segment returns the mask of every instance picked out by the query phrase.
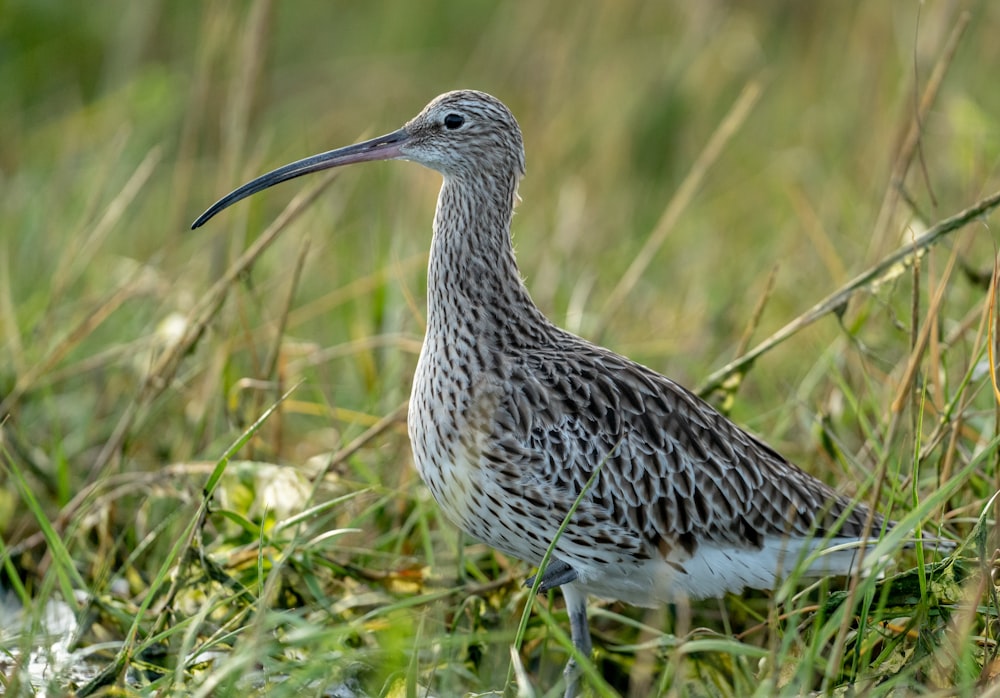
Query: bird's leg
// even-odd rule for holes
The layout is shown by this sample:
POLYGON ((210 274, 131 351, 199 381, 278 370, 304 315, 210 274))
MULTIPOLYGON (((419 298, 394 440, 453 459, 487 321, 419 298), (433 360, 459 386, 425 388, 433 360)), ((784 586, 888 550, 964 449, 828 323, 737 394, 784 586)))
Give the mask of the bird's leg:
MULTIPOLYGON (((587 596, 571 584, 578 576, 574 568, 567 563, 557 558, 553 558, 542 572, 539 588, 539 592, 546 592, 557 587, 561 587, 566 604, 571 626, 571 637, 574 645, 581 655, 589 659, 592 648, 586 609, 587 596)), ((576 698, 579 688, 580 669, 575 659, 571 656, 564 671, 566 686, 564 698, 576 698)), ((525 586, 530 587, 534 585, 535 575, 525 580, 525 586)))
MULTIPOLYGON (((592 647, 587 614, 587 595, 571 584, 567 584, 562 589, 569 617, 571 630, 571 637, 574 645, 581 655, 589 659, 592 651, 592 647)), ((566 683, 565 698, 576 698, 579 689, 580 669, 575 658, 571 657, 566 666, 564 673, 566 683)))
MULTIPOLYGON (((541 594, 567 583, 574 581, 577 577, 576 571, 568 564, 559 559, 553 558, 543 571, 538 590, 541 594)), ((526 580, 524 585, 529 588, 533 586, 537 577, 533 575, 526 580)))

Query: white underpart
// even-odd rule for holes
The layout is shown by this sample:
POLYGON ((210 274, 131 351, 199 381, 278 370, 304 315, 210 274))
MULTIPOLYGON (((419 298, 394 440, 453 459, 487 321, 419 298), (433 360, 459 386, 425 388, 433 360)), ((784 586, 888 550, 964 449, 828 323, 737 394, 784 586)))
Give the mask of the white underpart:
MULTIPOLYGON (((661 559, 650 560, 634 566, 614 568, 605 566, 590 568, 575 564, 579 577, 576 585, 585 592, 600 598, 620 600, 639 606, 653 606, 678 600, 720 597, 728 593, 738 593, 745 589, 772 589, 794 573, 808 578, 820 576, 851 574, 860 557, 860 542, 855 539, 840 538, 829 540, 783 539, 771 538, 759 549, 720 548, 706 544, 699 547, 695 554, 676 567, 661 559)), ((866 554, 863 565, 868 570, 877 562, 873 555, 866 554)))

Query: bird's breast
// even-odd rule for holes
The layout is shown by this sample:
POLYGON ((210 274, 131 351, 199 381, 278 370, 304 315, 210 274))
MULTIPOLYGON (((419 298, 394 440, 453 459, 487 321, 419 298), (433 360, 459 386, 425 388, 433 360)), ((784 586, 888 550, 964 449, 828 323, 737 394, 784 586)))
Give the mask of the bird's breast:
POLYGON ((489 444, 502 391, 495 378, 484 373, 462 341, 439 339, 429 336, 423 347, 412 387, 409 411, 408 426, 416 469, 447 516, 464 530, 480 538, 481 519, 489 475, 483 472, 482 461, 489 444))

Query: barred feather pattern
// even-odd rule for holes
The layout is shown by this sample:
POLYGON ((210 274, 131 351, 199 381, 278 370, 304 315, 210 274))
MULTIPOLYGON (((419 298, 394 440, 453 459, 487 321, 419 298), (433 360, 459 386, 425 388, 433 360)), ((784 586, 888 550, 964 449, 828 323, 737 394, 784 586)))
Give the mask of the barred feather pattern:
MULTIPOLYGON (((868 510, 809 475, 678 384, 648 368, 552 325, 532 302, 517 268, 509 228, 525 161, 520 129, 509 109, 488 94, 467 90, 443 94, 405 126, 412 141, 402 148, 404 157, 440 171, 444 177, 435 218, 428 274, 428 326, 411 393, 409 428, 416 467, 446 515, 470 535, 508 554, 537 565, 596 468, 600 470, 556 545, 554 558, 572 571, 577 590, 646 606, 683 597, 717 596, 746 587, 770 588, 809 551, 860 540, 868 510)), ((846 574, 853 568, 857 550, 843 550, 814 560, 810 572, 846 574)), ((873 531, 884 523, 876 514, 873 531)))

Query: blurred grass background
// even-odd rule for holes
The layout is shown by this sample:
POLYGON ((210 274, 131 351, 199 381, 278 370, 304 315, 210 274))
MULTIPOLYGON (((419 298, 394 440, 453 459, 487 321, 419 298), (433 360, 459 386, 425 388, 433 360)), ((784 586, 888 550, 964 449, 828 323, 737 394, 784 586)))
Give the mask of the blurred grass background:
MULTIPOLYGON (((511 581, 530 571, 471 547, 477 566, 458 558, 455 531, 440 521, 412 469, 401 420, 330 469, 322 496, 300 499, 302 482, 252 505, 281 473, 312 462, 312 472, 406 399, 422 332, 426 258, 439 176, 408 163, 350 167, 238 280, 194 347, 151 386, 149 372, 191 324, 191 312, 235 259, 309 182, 287 184, 235 207, 196 233, 187 229, 194 216, 236 185, 286 162, 397 128, 438 93, 463 86, 489 91, 510 105, 524 130, 528 167, 513 228, 519 263, 537 304, 555 321, 692 386, 733 357, 772 271, 774 284, 753 339, 760 340, 925 227, 995 191, 1000 183, 999 5, 990 2, 756 3, 247 2, 167 3, 6 2, 0 13, 0 418, 7 465, 0 503, 5 572, 37 595, 52 563, 33 514, 9 475, 17 469, 63 538, 91 593, 106 595, 114 579, 128 580, 126 598, 141 598, 197 504, 207 467, 287 388, 304 381, 240 455, 283 466, 225 487, 227 506, 263 527, 333 495, 363 493, 311 524, 362 529, 337 541, 323 584, 338 584, 344 599, 357 592, 357 567, 389 574, 410 568, 448 581, 469 573, 484 583, 512 565, 511 581), (621 307, 604 316, 602 309, 706 143, 749 83, 763 90, 621 307), (880 219, 897 150, 935 63, 965 11, 970 19, 924 127, 919 160, 900 185, 904 201, 880 219)), ((997 238, 987 222, 957 233, 925 259, 924 286, 905 275, 850 306, 844 327, 829 317, 758 360, 730 406, 734 417, 814 473, 838 485, 858 480, 888 450, 907 465, 934 424, 883 440, 886 414, 911 351, 911 298, 926 303, 937 282, 949 285, 937 321, 944 346, 924 367, 940 404, 981 359, 975 336, 997 238), (941 275, 953 251, 961 271, 941 275)), ((393 617, 401 646, 415 646, 467 618, 479 629, 483 614, 449 595, 451 605, 393 617)), ((976 418, 949 453, 974 453, 996 433, 989 391, 979 390, 967 406, 976 418)), ((997 485, 995 471, 985 467, 948 503, 955 519, 974 517, 997 485)), ((449 677, 442 692, 496 688, 509 657, 500 641, 476 679, 449 677)), ((205 545, 252 544, 251 525, 236 532, 215 520, 205 545)), ((517 594, 492 601, 495 632, 511 632, 517 594)), ((550 660, 530 669, 553 681, 561 662, 550 660)), ((307 597, 320 589, 287 581, 289 591, 307 597)), ((408 659, 368 684, 410 671, 408 659)), ((623 693, 646 684, 608 680, 623 693)))

